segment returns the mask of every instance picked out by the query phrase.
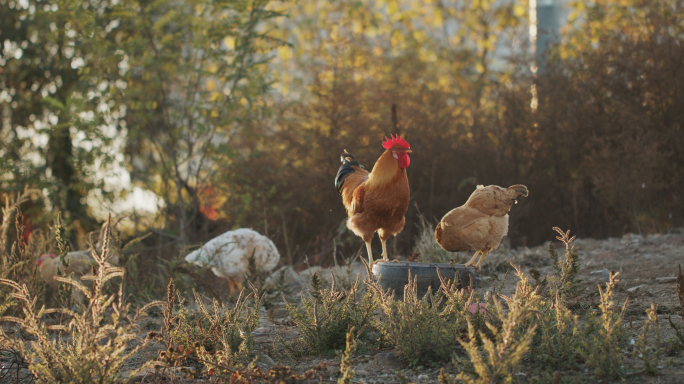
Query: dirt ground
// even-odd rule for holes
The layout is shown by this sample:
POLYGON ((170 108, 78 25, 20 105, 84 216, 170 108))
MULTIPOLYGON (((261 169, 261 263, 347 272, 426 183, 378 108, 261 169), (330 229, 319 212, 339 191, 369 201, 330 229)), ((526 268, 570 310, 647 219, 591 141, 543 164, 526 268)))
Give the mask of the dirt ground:
MULTIPOLYGON (((608 271, 620 271, 617 298, 620 304, 629 299, 625 319, 632 338, 636 339, 646 318, 645 311, 653 302, 659 305, 658 316, 661 326, 661 340, 666 341, 675 334, 668 324, 668 314, 679 308, 675 281, 678 264, 684 264, 684 230, 672 233, 643 236, 628 234, 622 237, 599 240, 588 238, 574 240, 575 248, 580 258, 581 267, 579 275, 586 292, 595 291, 608 280, 608 271)), ((355 371, 355 383, 436 383, 440 369, 411 370, 395 357, 391 350, 368 352, 355 357, 352 364, 355 371)), ((529 275, 529 268, 538 268, 542 276, 553 273, 547 243, 538 247, 509 250, 502 249, 490 254, 481 274, 482 280, 476 290, 481 294, 499 286, 509 263, 522 266, 523 271, 529 275)), ((625 379, 625 383, 684 383, 684 356, 665 357, 659 376, 636 376, 625 379)), ((257 349, 266 354, 273 351, 273 335, 277 333, 291 337, 298 335, 295 327, 268 324, 257 339, 257 349)), ((296 361, 281 361, 299 370, 309 369, 323 361, 329 364, 331 375, 339 370, 339 359, 313 357, 296 361)), ((503 291, 504 295, 514 292, 517 280, 513 273, 509 273, 503 291)), ((564 244, 556 242, 555 247, 562 258, 564 253, 564 244)), ((518 382, 528 382, 530 378, 520 373, 518 382)), ((450 363, 445 368, 452 374, 457 373, 450 363)), ((680 316, 672 316, 676 324, 683 324, 680 316)), ((589 372, 585 372, 588 380, 592 380, 589 372)), ((361 267, 355 267, 354 271, 362 271, 361 267)), ((639 370, 638 364, 632 370, 639 370)))
MULTIPOLYGON (((672 314, 676 324, 682 324, 682 319, 674 313, 679 310, 675 279, 679 264, 684 264, 684 229, 670 233, 643 236, 628 234, 620 238, 597 240, 588 238, 575 240, 574 244, 580 258, 581 267, 579 275, 586 292, 598 291, 597 285, 606 283, 609 271, 620 271, 617 300, 621 304, 628 299, 625 323, 629 330, 631 338, 636 339, 646 318, 644 310, 657 302, 663 346, 674 333, 668 323, 668 314, 672 314)), ((300 373, 324 363, 329 382, 335 382, 339 371, 339 358, 335 356, 289 359, 276 339, 290 340, 298 336, 298 331, 289 320, 289 316, 283 304, 278 304, 268 312, 262 308, 260 326, 254 333, 255 337, 254 353, 258 356, 258 365, 265 369, 277 363, 289 366, 300 373)), ((409 369, 407 365, 398 359, 391 349, 361 353, 353 357, 352 366, 355 372, 354 383, 436 383, 440 369, 409 369)), ((476 290, 483 294, 500 285, 511 263, 522 266, 524 272, 529 273, 530 268, 536 268, 544 275, 553 273, 547 244, 538 247, 509 250, 501 249, 490 254, 480 275, 482 280, 476 290)), ((627 383, 684 383, 684 356, 680 353, 675 356, 665 356, 657 376, 635 375, 622 380, 627 383)), ((146 361, 156 357, 161 345, 152 344, 132 359, 127 365, 127 370, 139 367, 146 361)), ((301 291, 312 272, 321 271, 324 277, 329 271, 313 268, 293 277, 296 291, 301 291)), ((170 382, 151 370, 137 376, 137 382, 170 382)), ((146 332, 161 326, 161 317, 151 317, 142 326, 142 331, 146 332)), ((517 278, 510 272, 507 276, 503 294, 511 294, 515 288, 517 278)), ((594 382, 589 372, 583 372, 573 376, 575 381, 594 382)), ((526 383, 533 379, 522 372, 515 376, 518 383, 526 383)), ((628 359, 630 371, 637 371, 641 368, 636 360, 628 359)), ((563 256, 565 246, 561 243, 555 243, 558 253, 563 256)), ((451 374, 458 373, 450 363, 444 367, 451 374)), ((361 264, 353 266, 355 272, 366 273, 361 264)), ((343 274, 344 267, 338 267, 336 273, 343 274)), ((195 379, 196 383, 209 381, 195 379)), ((174 382, 190 382, 181 379, 174 382)))

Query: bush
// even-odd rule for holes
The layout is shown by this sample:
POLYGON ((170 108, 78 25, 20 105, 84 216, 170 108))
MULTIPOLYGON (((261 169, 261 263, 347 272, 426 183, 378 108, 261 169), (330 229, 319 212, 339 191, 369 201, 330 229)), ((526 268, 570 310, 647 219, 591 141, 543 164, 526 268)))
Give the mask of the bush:
POLYGON ((530 274, 535 280, 535 286, 540 294, 551 300, 558 300, 564 305, 575 307, 580 305, 580 300, 578 300, 580 293, 579 285, 582 281, 576 277, 580 268, 579 257, 572 243, 576 236, 569 237, 569 230, 565 233, 558 227, 552 228, 561 235, 556 238, 564 243, 566 248, 565 256, 564 260, 560 260, 559 256, 552 243, 549 244, 548 252, 551 259, 554 270, 554 274, 549 277, 541 278, 539 271, 535 269, 530 269, 530 274))
POLYGON ((302 309, 290 303, 286 303, 291 316, 301 335, 295 342, 302 344, 305 348, 296 352, 296 354, 316 354, 341 350, 346 346, 346 336, 352 327, 357 329, 356 338, 363 340, 371 329, 373 322, 373 311, 377 308, 377 304, 370 294, 365 294, 360 298, 358 277, 349 290, 340 289, 331 271, 332 281, 331 289, 321 289, 322 282, 316 273, 311 276, 311 284, 308 297, 302 292, 301 297, 302 309))
POLYGON ((342 375, 338 380, 338 384, 351 384, 355 372, 351 368, 351 361, 353 353, 356 351, 356 344, 354 336, 354 328, 352 327, 349 331, 346 336, 346 346, 344 351, 340 357, 340 371, 342 375))
POLYGON ((120 370, 126 360, 138 352, 145 344, 130 348, 129 342, 136 338, 135 322, 143 316, 146 310, 163 302, 152 302, 142 307, 131 316, 130 305, 124 302, 123 293, 123 279, 120 280, 118 293, 108 294, 104 292, 105 283, 110 280, 123 277, 125 271, 108 263, 108 248, 109 236, 105 234, 102 255, 93 255, 98 267, 95 276, 85 277, 94 281, 91 289, 71 278, 56 277, 57 280, 83 293, 88 300, 88 304, 77 311, 61 308, 46 309, 46 307, 36 308, 36 298, 32 295, 27 286, 7 279, 0 279, 0 283, 13 289, 12 296, 23 305, 22 314, 17 316, 3 316, 0 320, 16 323, 34 339, 27 343, 21 338, 10 337, 0 327, 0 344, 5 348, 11 348, 22 354, 25 360, 29 362, 28 368, 39 383, 52 383, 56 382, 73 383, 115 383, 128 382, 138 371, 153 364, 148 362, 125 379, 120 370), (51 314, 59 314, 63 321, 56 325, 47 325, 44 317, 51 314))
MULTIPOLYGON (((475 327, 468 320, 468 341, 459 341, 466 351, 470 360, 474 374, 466 371, 459 374, 456 378, 467 384, 474 383, 512 382, 513 376, 518 370, 524 356, 528 351, 536 330, 536 325, 529 326, 524 332, 520 332, 519 327, 526 323, 527 318, 534 315, 532 310, 533 302, 524 303, 514 296, 513 300, 508 301, 508 313, 505 313, 501 303, 498 299, 493 299, 495 313, 501 324, 486 323, 488 332, 476 331, 475 327)), ((462 361, 456 359, 455 364, 462 365, 462 361)))
POLYGON ((442 279, 442 285, 441 292, 434 296, 430 289, 422 299, 417 296, 416 278, 409 275, 409 281, 404 290, 404 301, 395 301, 391 292, 384 292, 378 282, 369 279, 365 282, 372 290, 384 316, 377 323, 377 327, 386 340, 395 348, 399 357, 414 367, 423 366, 438 366, 439 362, 447 361, 453 352, 458 346, 458 339, 462 331, 466 329, 467 309, 475 298, 474 292, 466 289, 457 290, 458 282, 454 281, 449 282, 442 279))
POLYGON ((595 370, 595 375, 600 378, 617 379, 624 376, 625 372, 622 359, 622 350, 626 341, 626 333, 623 323, 623 313, 626 302, 622 308, 617 307, 613 299, 614 292, 618 282, 617 277, 618 273, 611 272, 610 279, 606 284, 605 292, 599 285, 600 301, 599 308, 601 313, 589 312, 580 328, 581 340, 578 351, 588 365, 595 370))

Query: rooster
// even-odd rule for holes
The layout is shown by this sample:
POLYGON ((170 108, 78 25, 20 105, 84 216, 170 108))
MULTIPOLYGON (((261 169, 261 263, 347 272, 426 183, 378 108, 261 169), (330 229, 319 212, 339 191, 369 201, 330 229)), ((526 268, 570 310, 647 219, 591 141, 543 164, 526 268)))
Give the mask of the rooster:
POLYGON ((519 197, 528 195, 528 188, 523 185, 514 185, 506 189, 495 185, 485 186, 479 185, 464 205, 454 209, 445 215, 435 229, 435 237, 438 244, 448 252, 457 252, 473 250, 477 251, 465 265, 479 269, 487 253, 499 246, 502 239, 507 234, 509 218, 508 213, 519 197), (483 254, 476 265, 478 254, 483 254))
POLYGON ((188 254, 184 259, 188 262, 209 266, 216 276, 228 279, 229 287, 231 294, 236 290, 241 290, 241 282, 248 271, 249 257, 254 256, 256 267, 264 271, 270 271, 277 265, 280 259, 280 255, 274 243, 267 237, 249 228, 241 228, 236 230, 226 232, 209 241, 198 249, 188 254))
POLYGON ((385 137, 383 144, 385 151, 376 162, 370 174, 347 150, 341 155, 342 165, 339 169, 335 179, 335 186, 341 196, 348 215, 347 227, 365 242, 370 266, 373 262, 371 242, 375 232, 379 233, 382 245, 382 256, 384 261, 388 261, 386 242, 391 235, 396 235, 402 231, 405 223, 405 214, 409 205, 410 193, 406 169, 410 163, 410 145, 402 138, 398 136, 385 137))

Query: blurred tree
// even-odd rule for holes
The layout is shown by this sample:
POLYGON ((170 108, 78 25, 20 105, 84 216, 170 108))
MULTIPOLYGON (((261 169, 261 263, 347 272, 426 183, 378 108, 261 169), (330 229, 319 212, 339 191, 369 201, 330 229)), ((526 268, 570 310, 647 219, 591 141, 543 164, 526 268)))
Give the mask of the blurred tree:
MULTIPOLYGON (((259 196, 248 200, 252 215, 235 216, 241 225, 268 226, 289 253, 298 253, 292 259, 329 257, 335 235, 337 245, 348 243, 337 230, 346 215, 331 182, 339 165, 339 155, 345 147, 370 168, 381 152, 380 141, 388 133, 398 133, 407 136, 413 147, 427 151, 417 156, 409 173, 413 197, 422 205, 429 206, 429 217, 443 213, 437 206, 456 201, 450 196, 436 191, 457 188, 462 179, 471 179, 477 171, 468 166, 478 162, 466 148, 458 154, 453 149, 477 139, 485 145, 491 140, 486 127, 477 128, 477 121, 499 116, 503 111, 497 109, 498 86, 509 81, 513 67, 504 60, 513 40, 521 47, 519 34, 524 33, 525 8, 493 1, 468 2, 368 1, 320 1, 293 4, 287 10, 289 17, 278 21, 280 37, 291 44, 280 47, 273 65, 277 75, 275 103, 280 112, 274 123, 270 121, 254 131, 265 133, 266 143, 255 149, 250 158, 237 168, 230 183, 233 192, 226 209, 238 210, 247 204, 238 197, 259 196), (443 162, 461 162, 469 165, 446 177, 438 172, 443 162), (392 104, 397 108, 397 126, 392 121, 392 104)), ((399 238, 403 249, 411 247, 415 213, 412 206, 405 231, 399 238)))
MULTIPOLYGON (((96 229, 96 222, 86 208, 85 199, 88 191, 104 184, 91 176, 96 159, 105 160, 109 139, 96 124, 85 122, 78 113, 93 106, 86 102, 75 102, 73 97, 86 93, 90 86, 81 73, 82 62, 90 53, 77 43, 81 40, 71 21, 74 15, 69 12, 70 1, 9 1, 1 0, 0 5, 0 40, 4 43, 0 58, 0 101, 3 112, 0 168, 4 171, 0 183, 3 191, 20 190, 28 185, 46 188, 52 207, 62 211, 66 219, 77 225, 81 233, 96 229), (92 146, 92 141, 98 141, 100 145, 92 146)), ((68 236, 75 245, 77 232, 68 230, 68 236)), ((75 10, 83 11, 81 2, 75 10)))

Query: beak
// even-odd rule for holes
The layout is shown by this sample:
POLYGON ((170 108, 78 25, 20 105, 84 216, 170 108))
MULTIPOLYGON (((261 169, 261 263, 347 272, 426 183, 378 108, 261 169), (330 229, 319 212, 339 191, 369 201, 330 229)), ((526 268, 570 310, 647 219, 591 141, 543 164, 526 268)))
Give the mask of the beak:
POLYGON ((411 153, 413 152, 409 149, 403 151, 406 153, 411 153))

